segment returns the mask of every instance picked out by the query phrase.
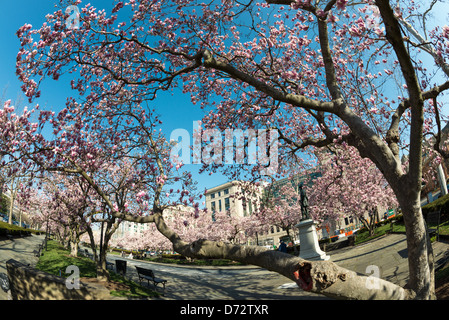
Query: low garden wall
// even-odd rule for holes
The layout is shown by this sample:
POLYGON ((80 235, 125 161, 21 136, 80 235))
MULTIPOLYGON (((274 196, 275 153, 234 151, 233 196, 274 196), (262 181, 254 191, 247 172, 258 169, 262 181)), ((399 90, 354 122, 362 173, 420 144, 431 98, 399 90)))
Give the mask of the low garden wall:
POLYGON ((80 282, 79 289, 71 289, 67 288, 65 278, 60 277, 43 272, 29 266, 23 264, 13 259, 9 259, 6 264, 10 285, 11 295, 13 300, 104 300, 110 298, 109 290, 100 285, 91 284, 87 284, 80 282))

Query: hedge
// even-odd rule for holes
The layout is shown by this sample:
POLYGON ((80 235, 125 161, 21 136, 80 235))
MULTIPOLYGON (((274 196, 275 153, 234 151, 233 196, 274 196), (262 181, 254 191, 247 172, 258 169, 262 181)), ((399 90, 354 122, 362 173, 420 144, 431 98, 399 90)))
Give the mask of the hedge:
POLYGON ((424 215, 430 212, 441 210, 441 215, 448 215, 449 213, 449 194, 447 194, 442 197, 441 197, 434 201, 422 207, 422 211, 424 215))
POLYGON ((0 222, 0 236, 12 235, 15 236, 27 236, 32 234, 30 233, 38 234, 41 232, 37 230, 28 229, 20 227, 15 225, 11 225, 7 223, 3 222, 0 222))

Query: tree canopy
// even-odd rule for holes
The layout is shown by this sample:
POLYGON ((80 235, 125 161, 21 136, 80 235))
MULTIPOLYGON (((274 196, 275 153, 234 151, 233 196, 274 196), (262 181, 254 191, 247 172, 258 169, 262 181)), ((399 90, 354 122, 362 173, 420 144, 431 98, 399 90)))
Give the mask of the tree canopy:
MULTIPOLYGON (((420 207, 422 176, 423 140, 428 135, 436 136, 434 148, 443 158, 448 153, 441 143, 441 126, 447 119, 443 111, 444 92, 449 88, 448 48, 449 26, 430 26, 429 14, 435 2, 428 4, 401 0, 393 4, 386 0, 366 1, 331 0, 327 1, 296 0, 238 1, 227 0, 206 2, 179 0, 164 1, 142 0, 116 1, 112 11, 97 9, 93 5, 61 0, 58 8, 39 29, 25 23, 17 32, 21 45, 16 64, 17 74, 30 101, 40 96, 40 85, 47 77, 58 81, 63 74, 70 74, 70 85, 76 92, 58 116, 42 110, 39 124, 28 124, 28 112, 21 116, 11 115, 10 105, 6 105, 0 116, 8 118, 0 126, 6 137, 13 137, 1 147, 11 155, 23 154, 42 168, 81 175, 105 201, 114 217, 141 222, 152 222, 173 243, 175 250, 193 256, 227 256, 275 270, 295 280, 302 287, 330 295, 339 294, 349 297, 432 297, 433 289, 431 249, 420 207), (409 254, 410 281, 407 290, 385 282, 386 289, 383 293, 354 285, 364 280, 329 263, 318 264, 284 256, 272 260, 276 253, 205 240, 190 243, 182 240, 164 221, 162 213, 165 209, 162 190, 172 168, 165 155, 168 150, 153 132, 152 118, 155 114, 145 106, 157 98, 158 92, 179 88, 207 113, 202 121, 206 128, 274 129, 279 135, 279 174, 302 170, 318 149, 335 145, 355 148, 359 165, 367 158, 382 175, 403 211, 409 254), (90 173, 102 163, 102 155, 114 150, 114 157, 136 155, 140 149, 146 173, 152 178, 151 215, 138 216, 125 212, 113 204, 90 173), (51 122, 58 136, 57 140, 47 141, 39 134, 33 134, 45 120, 51 122), (79 17, 65 10, 72 5, 79 7, 79 17), (17 123, 29 127, 28 133, 15 128, 17 123), (409 160, 405 163, 401 160, 405 154, 409 160)), ((191 194, 184 187, 180 192, 181 203, 191 194)), ((236 166, 239 170, 248 171, 248 166, 236 166)), ((256 177, 260 170, 251 170, 251 175, 256 177)))

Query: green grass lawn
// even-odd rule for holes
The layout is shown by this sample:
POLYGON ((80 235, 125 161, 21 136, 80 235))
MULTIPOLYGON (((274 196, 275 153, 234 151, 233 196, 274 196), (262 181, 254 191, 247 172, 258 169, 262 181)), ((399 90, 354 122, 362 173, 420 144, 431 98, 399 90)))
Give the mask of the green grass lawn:
POLYGON ((191 260, 183 259, 178 259, 163 257, 152 257, 144 259, 153 262, 164 263, 184 265, 199 266, 230 266, 245 265, 239 262, 233 261, 226 259, 195 259, 191 260))
POLYGON ((362 243, 379 237, 384 235, 389 232, 391 228, 389 223, 379 226, 374 230, 374 234, 371 236, 369 236, 369 232, 367 230, 363 231, 359 230, 356 235, 355 240, 355 245, 361 244, 362 243))
MULTIPOLYGON (((356 236, 355 243, 356 245, 374 239, 387 233, 391 231, 401 233, 401 232, 405 233, 405 226, 402 221, 398 221, 393 224, 393 229, 390 223, 386 223, 376 228, 374 232, 374 235, 370 237, 368 231, 364 230, 365 231, 358 231, 356 236)), ((440 235, 449 235, 449 220, 440 223, 440 235)), ((436 225, 429 225, 429 228, 434 228, 436 225)), ((435 238, 430 239, 433 241, 435 238)))
MULTIPOLYGON (((80 277, 89 277, 96 278, 96 267, 93 261, 84 257, 76 257, 70 256, 70 251, 63 248, 58 242, 50 240, 47 244, 48 251, 42 250, 43 254, 40 258, 36 266, 37 269, 54 275, 66 276, 65 270, 70 265, 76 265, 80 271, 80 277)), ((110 272, 110 280, 113 281, 123 283, 129 286, 130 290, 111 291, 111 295, 116 296, 134 298, 147 298, 160 297, 159 293, 128 280, 121 276, 113 272, 110 272)))
MULTIPOLYGON (((440 224, 440 231, 439 229, 440 235, 449 235, 449 220, 441 223, 440 224)), ((405 234, 405 225, 402 223, 395 223, 393 231, 396 232, 404 232, 405 234)), ((429 228, 433 228, 437 226, 436 225, 429 225, 429 228)))

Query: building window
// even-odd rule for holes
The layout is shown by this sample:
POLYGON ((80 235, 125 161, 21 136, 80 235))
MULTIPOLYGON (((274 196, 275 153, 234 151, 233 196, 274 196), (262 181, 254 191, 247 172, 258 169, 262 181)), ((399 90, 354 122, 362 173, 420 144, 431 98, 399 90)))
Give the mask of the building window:
POLYGON ((224 195, 230 194, 229 193, 229 189, 225 189, 224 191, 224 195))
POLYGON ((216 210, 216 205, 214 201, 212 202, 211 203, 211 209, 214 213, 216 210))
POLYGON ((222 205, 221 200, 222 199, 218 200, 219 204, 219 210, 221 213, 222 209, 222 205))
POLYGON ((221 196, 221 192, 219 190, 218 195, 219 198, 221 196))
POLYGON ((211 199, 214 199, 215 198, 215 194, 213 192, 210 196, 211 199))
POLYGON ((230 210, 230 200, 228 196, 226 199, 225 197, 225 210, 230 210))

